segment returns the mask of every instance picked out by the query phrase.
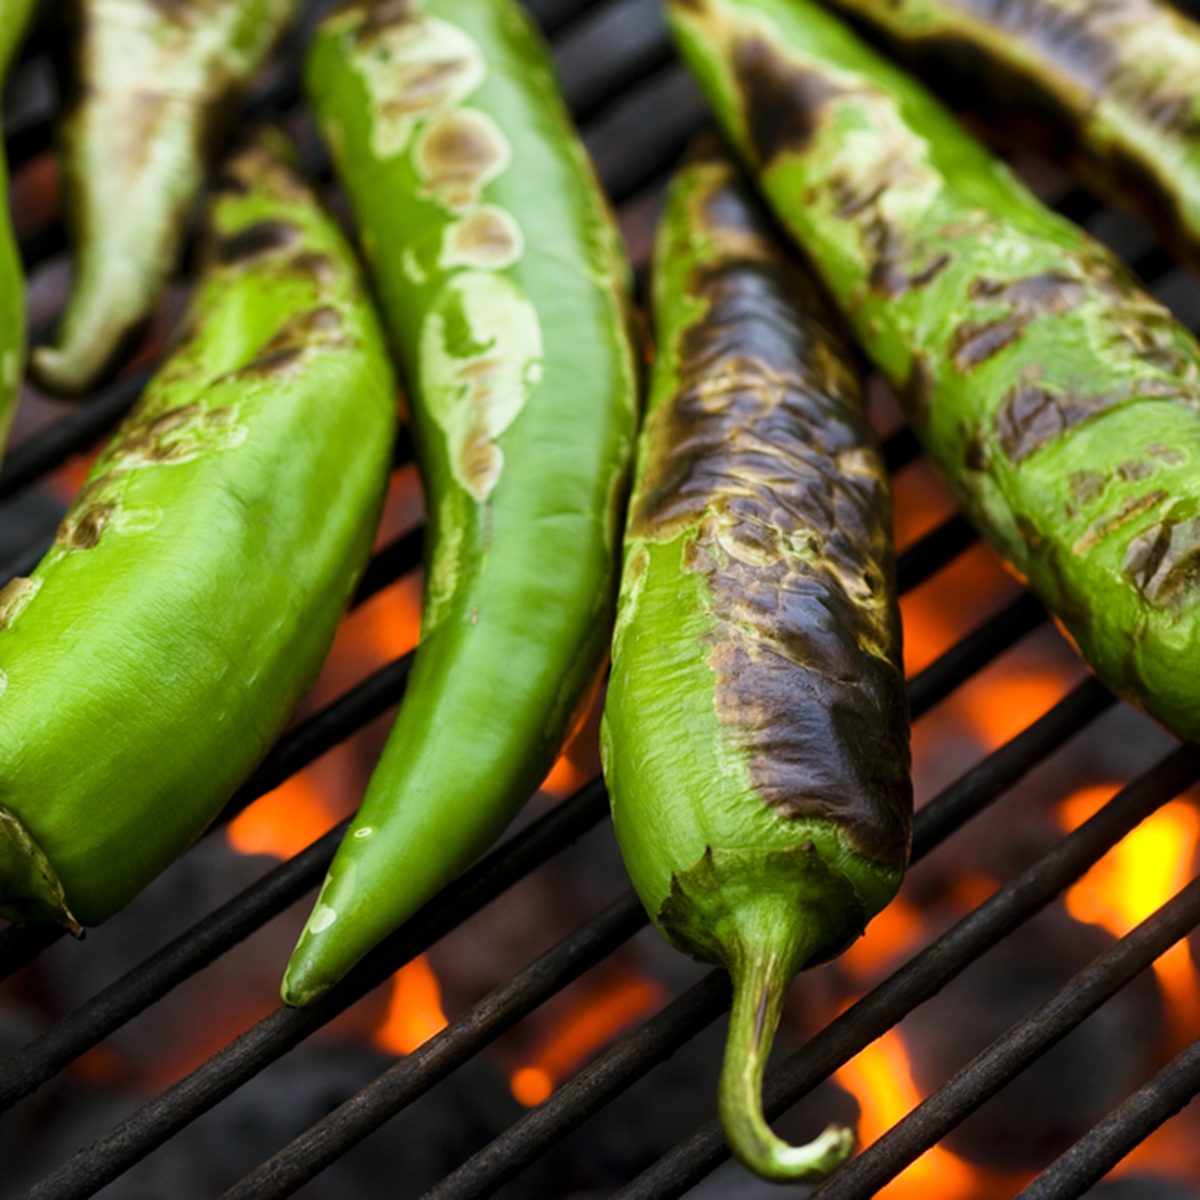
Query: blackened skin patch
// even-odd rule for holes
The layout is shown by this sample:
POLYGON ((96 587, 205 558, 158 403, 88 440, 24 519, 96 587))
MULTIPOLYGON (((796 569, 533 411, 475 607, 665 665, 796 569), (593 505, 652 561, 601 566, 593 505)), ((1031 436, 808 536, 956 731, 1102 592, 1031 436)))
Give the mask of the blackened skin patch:
POLYGON ((250 225, 219 242, 216 251, 217 262, 227 265, 250 261, 289 248, 299 239, 300 232, 294 224, 280 220, 263 220, 250 225))
POLYGON ((789 817, 829 822, 863 855, 892 869, 907 861, 911 814, 908 733, 890 534, 890 493, 882 457, 864 417, 861 391, 846 347, 827 325, 819 298, 777 247, 729 166, 696 212, 701 235, 717 248, 688 289, 707 309, 681 339, 677 391, 650 414, 648 468, 633 513, 631 536, 665 541, 687 530, 685 567, 705 576, 716 620, 709 659, 717 674, 716 711, 729 739, 744 749, 753 784, 769 805, 789 817))

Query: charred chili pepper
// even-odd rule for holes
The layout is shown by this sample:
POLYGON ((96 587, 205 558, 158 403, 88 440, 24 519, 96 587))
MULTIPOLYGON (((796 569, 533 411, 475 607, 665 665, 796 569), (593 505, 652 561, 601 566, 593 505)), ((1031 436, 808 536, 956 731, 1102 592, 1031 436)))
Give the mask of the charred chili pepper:
POLYGON ((1119 199, 1135 193, 1166 221, 1170 236, 1196 261, 1200 261, 1200 27, 1160 0, 1027 0, 999 4, 992 0, 834 0, 837 5, 879 29, 899 52, 920 64, 939 85, 954 81, 953 93, 982 115, 1002 118, 1001 132, 1013 129, 1014 110, 1049 119, 1061 142, 1081 156, 1083 169, 1119 199), (984 102, 982 91, 1003 100, 999 109, 984 102))
POLYGON ((356 819, 346 834, 288 967, 281 993, 288 1004, 312 1002, 494 839, 545 776, 595 678, 608 645, 615 594, 618 532, 636 416, 635 369, 627 318, 627 268, 608 208, 559 96, 544 46, 515 0, 360 0, 335 10, 318 33, 309 62, 309 91, 352 204, 397 351, 408 375, 415 439, 425 488, 427 573, 420 643, 404 703, 356 819))
POLYGON ((100 922, 127 902, 197 836, 265 753, 318 671, 369 549, 386 482, 395 417, 394 387, 383 341, 343 236, 266 139, 234 158, 213 209, 210 257, 180 343, 101 456, 35 573, 0 590, 0 905, 9 916, 50 916, 72 929, 100 922))
POLYGON ((1045 208, 914 80, 882 59, 814 0, 671 0, 670 12, 680 44, 723 124, 753 169, 776 213, 814 264, 870 355, 900 393, 911 422, 973 522, 1045 603, 1104 683, 1186 739, 1200 739, 1200 471, 1200 346, 1164 307, 1145 294, 1114 256, 1068 221, 1045 208))
POLYGON ((602 744, 617 836, 636 889, 659 929, 677 947, 730 971, 734 998, 719 1100, 729 1145, 747 1165, 768 1178, 800 1178, 825 1174, 850 1153, 852 1134, 832 1127, 807 1147, 788 1146, 765 1125, 760 1095, 763 1072, 787 988, 797 970, 841 951, 894 895, 907 864, 911 815, 907 710, 890 530, 891 490, 848 349, 829 324, 815 290, 783 254, 728 160, 710 150, 680 171, 671 189, 656 246, 654 303, 658 350, 646 421, 638 448, 602 744))
POLYGON ((65 195, 76 247, 75 280, 56 345, 35 348, 32 367, 44 386, 65 393, 81 392, 93 384, 152 309, 178 258, 187 216, 203 181, 206 159, 239 93, 259 68, 298 0, 70 0, 66 12, 78 30, 74 87, 77 94, 61 128, 65 195))
MULTIPOLYGON (((0 453, 4 447, 13 416, 21 378, 25 351, 26 315, 22 267, 6 202, 0 203, 0 453)), ((0 82, 2 82, 29 20, 35 0, 8 0, 0 9, 0 82)), ((4 156, 0 153, 0 197, 8 197, 8 180, 4 156)))

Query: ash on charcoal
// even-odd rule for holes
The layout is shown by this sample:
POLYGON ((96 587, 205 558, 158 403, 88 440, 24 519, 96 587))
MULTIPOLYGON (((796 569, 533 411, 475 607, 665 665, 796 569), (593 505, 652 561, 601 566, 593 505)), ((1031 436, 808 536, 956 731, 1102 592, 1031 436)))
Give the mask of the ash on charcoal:
MULTIPOLYGON (((945 1147, 977 1164, 1000 1169, 1037 1170, 1062 1152, 1151 1074, 1165 1027, 1160 993, 1152 976, 1144 973, 953 1131, 945 1140, 945 1147)), ((934 1001, 920 1007, 902 1024, 915 1079, 924 1094, 932 1091, 1006 1030, 1061 987, 1069 977, 1114 943, 1114 937, 1097 927, 1076 922, 1057 904, 1021 928, 950 984, 934 1001)))

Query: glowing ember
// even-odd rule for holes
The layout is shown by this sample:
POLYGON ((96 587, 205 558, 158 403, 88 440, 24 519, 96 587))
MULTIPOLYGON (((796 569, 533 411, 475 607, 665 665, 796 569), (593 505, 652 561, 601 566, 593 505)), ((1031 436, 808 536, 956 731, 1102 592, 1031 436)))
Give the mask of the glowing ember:
MULTIPOLYGON (((862 1147, 871 1144, 912 1110, 923 1099, 911 1075, 909 1060, 901 1035, 893 1030, 867 1047, 835 1074, 838 1082, 855 1096, 859 1105, 858 1139, 862 1147)), ((941 1147, 933 1147, 876 1194, 876 1200, 958 1200, 975 1195, 976 1172, 963 1160, 941 1147)))
POLYGON ((391 997, 385 1019, 373 1036, 374 1043, 385 1052, 403 1055, 411 1053, 447 1026, 447 1020, 442 1008, 441 987, 425 955, 420 955, 404 966, 393 976, 391 997))
POLYGON ((532 1107, 547 1099, 559 1081, 567 1077, 580 1065, 636 1021, 662 1006, 665 998, 662 987, 654 981, 637 977, 623 976, 607 982, 567 1012, 541 1039, 531 1056, 532 1061, 513 1073, 510 1079, 512 1094, 523 1106, 532 1107))
MULTIPOLYGON (((1065 894, 1067 910, 1078 921, 1101 926, 1120 938, 1162 906, 1190 881, 1200 830, 1200 815, 1190 800, 1180 798, 1168 804, 1142 822, 1065 894)), ((1187 942, 1179 942, 1153 964, 1177 1033, 1191 1037, 1200 1021, 1200 992, 1187 942)), ((1069 832, 1085 822, 1114 795, 1120 785, 1110 784, 1084 788, 1072 795, 1059 807, 1062 828, 1069 832)))

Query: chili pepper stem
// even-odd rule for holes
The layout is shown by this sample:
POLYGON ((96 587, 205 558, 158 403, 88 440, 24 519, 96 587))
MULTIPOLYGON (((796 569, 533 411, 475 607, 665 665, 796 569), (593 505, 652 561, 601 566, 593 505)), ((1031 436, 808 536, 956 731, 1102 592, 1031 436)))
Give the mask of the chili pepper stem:
POLYGON ((833 1124, 805 1145, 792 1145, 776 1135, 767 1123, 762 1104, 763 1076, 789 984, 820 939, 796 937, 796 914, 794 909, 773 924, 782 935, 767 939, 739 940, 728 964, 733 986, 733 1002, 719 1092, 719 1114, 731 1149, 746 1166, 764 1178, 783 1181, 823 1178, 843 1163, 855 1147, 853 1131, 833 1124))

